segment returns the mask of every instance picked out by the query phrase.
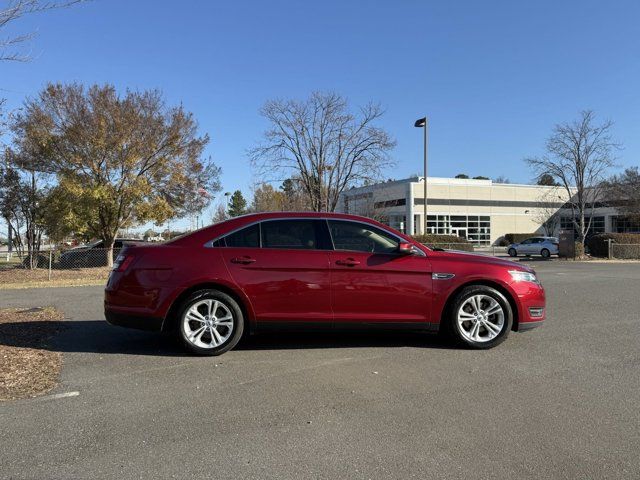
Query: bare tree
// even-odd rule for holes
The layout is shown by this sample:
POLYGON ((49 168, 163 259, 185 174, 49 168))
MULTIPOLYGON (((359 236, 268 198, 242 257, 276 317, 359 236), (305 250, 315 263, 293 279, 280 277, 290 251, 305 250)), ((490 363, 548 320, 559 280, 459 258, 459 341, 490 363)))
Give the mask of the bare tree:
POLYGON ((640 221, 640 173, 637 166, 626 169, 622 174, 613 176, 604 183, 604 196, 608 204, 614 206, 623 214, 635 221, 640 221))
POLYGON ((350 112, 345 98, 335 93, 315 93, 305 101, 287 100, 273 100, 266 103, 260 112, 272 125, 264 134, 265 142, 248 152, 253 166, 263 175, 293 174, 299 178, 309 199, 311 209, 315 211, 334 211, 337 206, 340 193, 352 185, 379 178, 383 169, 392 164, 388 153, 396 144, 389 134, 374 124, 384 113, 379 105, 371 103, 361 108, 357 115, 350 112))
POLYGON ((283 211, 307 211, 311 210, 309 201, 302 183, 298 177, 292 177, 284 180, 281 185, 280 189, 284 195, 283 211))
POLYGON ((227 208, 225 203, 219 202, 215 208, 214 213, 212 217, 212 223, 214 224, 222 222, 230 218, 227 212, 227 208))
MULTIPOLYGON (((27 15, 54 9, 68 7, 86 0, 49 1, 35 0, 9 0, 4 8, 0 9, 0 32, 11 23, 27 15)), ((0 39, 0 61, 29 61, 30 55, 21 52, 21 46, 36 35, 32 32, 29 33, 19 34, 0 39)))
POLYGON ((538 223, 541 225, 546 236, 553 236, 560 222, 560 209, 558 205, 558 199, 561 198, 561 187, 559 187, 549 189, 542 194, 538 200, 533 218, 538 223))
POLYGON ((615 158, 613 152, 621 147, 613 140, 610 134, 613 124, 610 120, 598 125, 594 123, 595 115, 591 110, 581 112, 579 119, 571 123, 565 123, 556 125, 551 136, 547 141, 546 148, 547 154, 541 157, 531 158, 525 160, 537 175, 548 174, 558 181, 565 191, 569 199, 568 204, 571 210, 574 227, 578 235, 578 240, 584 245, 585 238, 590 228, 596 202, 602 198, 602 183, 607 172, 614 164, 615 158))
POLYGON ((44 211, 46 207, 48 190, 42 185, 46 182, 43 174, 30 170, 19 170, 14 168, 8 160, 5 168, 0 167, 0 211, 7 224, 10 240, 20 257, 24 257, 24 263, 26 267, 32 269, 37 267, 42 238, 45 228, 44 211))

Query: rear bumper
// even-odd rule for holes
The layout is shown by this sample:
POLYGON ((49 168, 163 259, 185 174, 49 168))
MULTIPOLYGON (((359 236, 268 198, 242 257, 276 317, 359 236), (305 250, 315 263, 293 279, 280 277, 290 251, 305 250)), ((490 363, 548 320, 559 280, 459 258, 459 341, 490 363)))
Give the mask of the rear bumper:
POLYGON ((118 326, 149 331, 162 331, 163 318, 128 314, 105 308, 105 317, 108 323, 118 326))

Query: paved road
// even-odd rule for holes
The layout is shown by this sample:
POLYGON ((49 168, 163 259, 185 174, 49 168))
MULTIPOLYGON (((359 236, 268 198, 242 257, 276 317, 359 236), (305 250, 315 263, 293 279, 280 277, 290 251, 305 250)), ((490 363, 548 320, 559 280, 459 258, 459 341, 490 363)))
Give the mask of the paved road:
POLYGON ((0 291, 0 305, 33 306, 54 304, 67 312, 69 327, 54 346, 66 355, 61 385, 53 393, 79 392, 79 396, 25 400, 0 405, 0 478, 363 478, 537 478, 640 478, 640 265, 534 262, 548 291, 550 319, 542 329, 511 336, 500 348, 485 352, 451 349, 425 334, 276 336, 252 339, 219 358, 186 357, 162 336, 109 327, 102 321, 100 288, 94 287, 36 290, 0 291))

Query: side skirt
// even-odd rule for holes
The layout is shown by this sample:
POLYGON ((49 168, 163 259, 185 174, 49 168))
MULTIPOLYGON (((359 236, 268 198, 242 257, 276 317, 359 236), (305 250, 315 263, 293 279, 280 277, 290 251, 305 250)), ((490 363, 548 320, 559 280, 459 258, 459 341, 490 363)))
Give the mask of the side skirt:
POLYGON ((427 332, 438 332, 440 324, 426 322, 422 323, 414 322, 342 322, 330 324, 326 322, 298 322, 276 321, 270 321, 268 322, 257 322, 256 327, 256 332, 270 332, 278 330, 283 331, 315 331, 319 332, 334 331, 366 331, 389 330, 427 332))

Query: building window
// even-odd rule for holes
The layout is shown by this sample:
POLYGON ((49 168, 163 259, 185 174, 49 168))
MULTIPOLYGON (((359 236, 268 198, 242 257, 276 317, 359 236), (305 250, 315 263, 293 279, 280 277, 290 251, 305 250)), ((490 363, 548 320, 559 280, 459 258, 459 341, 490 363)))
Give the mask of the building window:
POLYGON ((380 222, 386 224, 395 229, 403 233, 406 233, 406 216, 402 215, 388 215, 388 221, 384 222, 380 222))
POLYGON ((374 203, 374 208, 378 209, 383 208, 387 208, 399 206, 405 206, 406 204, 406 198, 402 198, 400 199, 396 199, 384 201, 382 201, 374 203))
MULTIPOLYGON (((586 231, 586 236, 592 235, 605 232, 605 216, 597 216, 592 218, 593 219, 587 232, 586 231)), ((574 224, 571 217, 565 216, 560 217, 560 228, 563 230, 573 230, 576 238, 578 237, 578 233, 574 227, 574 224)), ((589 225, 590 216, 585 216, 585 225, 589 225)))
POLYGON ((616 233, 640 233, 640 220, 633 220, 628 217, 622 216, 612 216, 612 231, 616 233))
POLYGON ((491 239, 491 225, 490 216, 443 215, 428 215, 427 220, 427 233, 432 234, 445 235, 454 235, 466 238, 471 242, 477 245, 490 245, 491 239))

